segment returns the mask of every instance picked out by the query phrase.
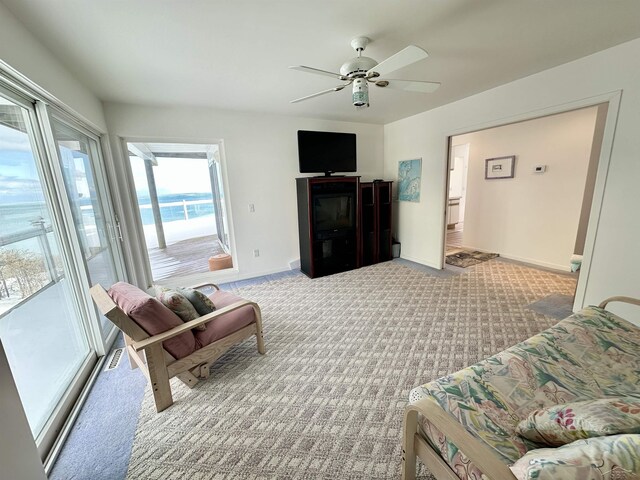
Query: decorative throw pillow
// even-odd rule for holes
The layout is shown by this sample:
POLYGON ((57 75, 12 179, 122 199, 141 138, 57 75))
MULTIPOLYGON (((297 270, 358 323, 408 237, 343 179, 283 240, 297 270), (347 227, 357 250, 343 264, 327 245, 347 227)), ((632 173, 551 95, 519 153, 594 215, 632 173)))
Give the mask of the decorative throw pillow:
POLYGON ((510 468, 517 480, 640 480, 640 435, 625 434, 578 440, 572 443, 556 448, 547 448, 531 450, 513 464, 510 468))
POLYGON ((201 316, 211 313, 217 309, 215 305, 207 295, 197 290, 190 288, 177 288, 176 290, 184 296, 194 307, 201 316))
POLYGON ((516 432, 521 436, 536 443, 552 446, 560 446, 576 440, 607 435, 640 433, 640 398, 626 397, 617 397, 594 400, 589 400, 562 404, 534 411, 524 420, 517 425, 516 432))
MULTIPOLYGON (((194 307, 187 299, 187 298, 176 290, 164 287, 155 284, 153 287, 156 297, 160 302, 171 310, 185 322, 199 318, 201 316, 194 307)), ((206 330, 206 324, 204 325, 200 325, 194 328, 195 330, 202 331, 206 330)))

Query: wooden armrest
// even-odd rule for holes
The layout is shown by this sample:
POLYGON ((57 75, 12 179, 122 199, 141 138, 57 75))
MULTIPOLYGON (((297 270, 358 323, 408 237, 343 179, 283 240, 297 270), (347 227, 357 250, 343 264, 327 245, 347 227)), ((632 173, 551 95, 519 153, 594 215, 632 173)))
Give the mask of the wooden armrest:
POLYGON ((432 399, 428 397, 409 405, 405 408, 405 415, 416 412, 422 415, 439 430, 469 458, 488 478, 498 480, 508 480, 516 478, 507 466, 490 447, 473 436, 452 416, 444 410, 432 399))
POLYGON ((603 308, 604 309, 607 305, 608 303, 613 302, 622 302, 640 306, 640 299, 624 296, 614 296, 604 300, 604 301, 599 304, 599 308, 603 308))
POLYGON ((256 303, 246 300, 242 300, 222 308, 218 309, 211 313, 200 317, 173 328, 167 331, 153 336, 140 341, 134 342, 131 345, 136 352, 165 341, 203 324, 211 321, 218 317, 241 308, 248 305, 259 311, 259 307, 256 303))
POLYGON ((203 284, 199 284, 191 286, 190 288, 195 289, 196 289, 209 286, 209 287, 213 287, 216 290, 220 290, 220 289, 217 284, 211 283, 205 283, 203 284))

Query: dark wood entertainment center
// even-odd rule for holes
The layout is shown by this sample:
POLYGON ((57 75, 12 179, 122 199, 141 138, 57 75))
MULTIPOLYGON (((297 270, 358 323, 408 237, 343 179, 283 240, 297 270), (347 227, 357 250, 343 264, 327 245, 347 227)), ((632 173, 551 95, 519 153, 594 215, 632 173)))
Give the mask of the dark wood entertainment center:
POLYGON ((333 274, 392 259, 391 243, 392 207, 391 197, 392 181, 360 182, 360 176, 334 176, 297 178, 298 223, 302 272, 312 278, 333 274))

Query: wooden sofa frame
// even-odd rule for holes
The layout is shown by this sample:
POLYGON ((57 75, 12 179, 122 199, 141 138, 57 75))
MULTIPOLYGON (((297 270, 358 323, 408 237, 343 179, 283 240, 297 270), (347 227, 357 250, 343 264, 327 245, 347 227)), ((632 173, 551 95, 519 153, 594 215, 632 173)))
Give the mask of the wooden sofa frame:
MULTIPOLYGON (((151 385, 157 412, 160 412, 173 404, 170 379, 176 377, 190 388, 194 387, 201 378, 208 378, 210 366, 214 362, 233 346, 254 335, 256 336, 258 353, 262 354, 266 353, 263 336, 261 312, 257 303, 246 300, 239 301, 159 334, 150 336, 118 306, 99 283, 89 290, 99 310, 122 331, 130 363, 132 369, 139 368, 151 385), (255 314, 255 322, 233 333, 195 351, 186 357, 177 360, 163 348, 162 342, 245 306, 251 306, 255 314)), ((215 284, 205 284, 219 289, 215 284)))
MULTIPOLYGON (((472 462, 491 480, 515 480, 516 478, 504 462, 492 449, 472 435, 434 400, 430 398, 425 398, 405 408, 403 429, 402 474, 403 480, 415 480, 416 474, 416 461, 418 457, 438 480, 459 480, 458 476, 435 450, 431 446, 419 431, 418 415, 422 415, 451 441, 472 462)), ((606 299, 598 306, 603 309, 611 302, 622 302, 640 306, 640 300, 631 297, 617 296, 606 299)))

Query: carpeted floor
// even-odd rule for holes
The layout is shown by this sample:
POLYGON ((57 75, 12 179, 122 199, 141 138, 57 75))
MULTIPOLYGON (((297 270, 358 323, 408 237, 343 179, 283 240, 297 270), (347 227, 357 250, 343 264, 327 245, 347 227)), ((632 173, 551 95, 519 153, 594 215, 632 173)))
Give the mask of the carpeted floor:
POLYGON ((574 296, 570 295, 552 294, 527 306, 527 307, 538 312, 560 320, 565 318, 573 313, 572 309, 574 301, 574 296))
MULTIPOLYGON (((64 446, 61 454, 48 476, 49 480, 117 480, 125 478, 137 421, 146 381, 140 370, 131 370, 126 353, 121 359, 117 368, 109 371, 101 371, 64 446)), ((120 335, 110 353, 116 348, 122 347, 124 343, 120 335)))
MULTIPOLYGON (((128 358, 124 357, 114 370, 100 372, 56 461, 48 476, 49 480, 123 480, 127 473, 133 440, 146 384, 145 378, 139 371, 130 369, 128 358)), ((259 277, 220 284, 222 290, 231 290, 299 275, 297 271, 284 271, 259 277)), ((125 345, 120 335, 111 350, 125 345)))
MULTIPOLYGON (((174 382, 174 406, 157 415, 147 387, 133 444, 127 479, 357 479, 383 479, 400 478, 402 416, 410 388, 459 369, 506 348, 556 323, 555 319, 527 308, 529 304, 552 294, 571 295, 575 287, 575 278, 496 260, 481 263, 459 275, 444 277, 433 276, 393 261, 337 275, 311 280, 302 275, 237 290, 243 297, 257 301, 263 309, 267 356, 258 356, 254 342, 249 340, 227 352, 212 368, 211 377, 192 390, 174 382)), ((425 469, 421 467, 421 478, 430 478, 425 469)))

